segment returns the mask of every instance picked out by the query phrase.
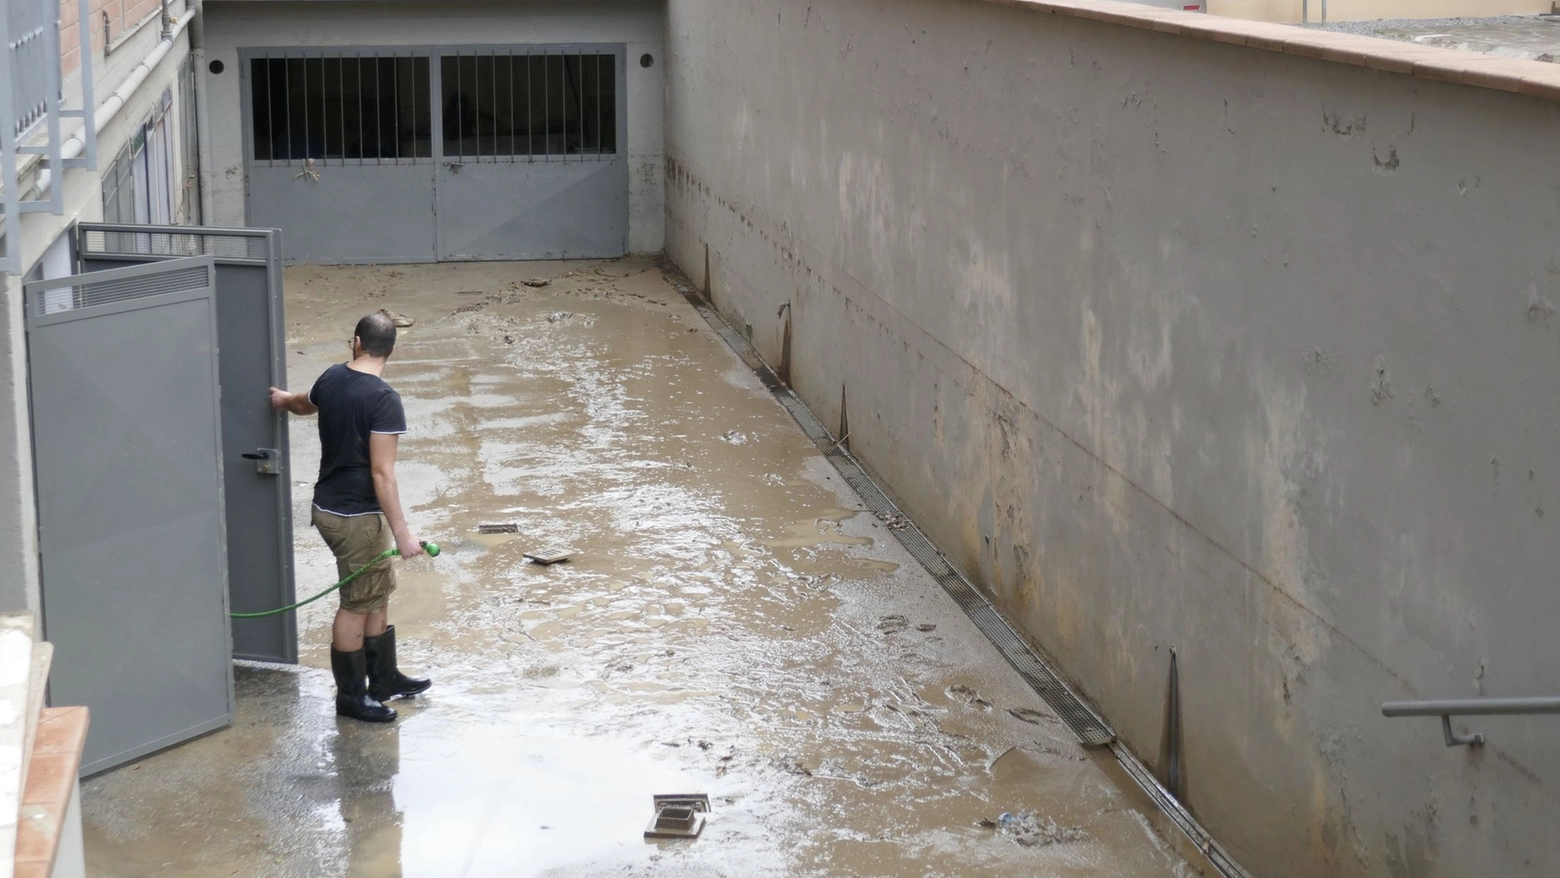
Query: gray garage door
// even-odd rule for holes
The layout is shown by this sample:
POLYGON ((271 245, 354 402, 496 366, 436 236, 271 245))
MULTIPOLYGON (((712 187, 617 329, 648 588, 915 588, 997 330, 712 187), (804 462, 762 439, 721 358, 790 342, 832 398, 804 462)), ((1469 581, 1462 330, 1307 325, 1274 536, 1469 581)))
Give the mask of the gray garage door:
POLYGON ((224 539, 214 259, 204 256, 27 284, 24 294, 37 492, 44 634, 56 650, 48 684, 51 704, 87 705, 93 714, 81 772, 89 775, 230 723, 232 692, 224 539))
POLYGON ((288 262, 354 263, 614 257, 627 250, 628 180, 625 141, 626 98, 623 45, 556 45, 539 47, 253 50, 243 52, 248 221, 251 226, 281 228, 288 262))
MULTIPOLYGON (((80 224, 75 244, 83 273, 154 263, 191 255, 210 254, 215 258, 220 383, 222 388, 223 471, 230 600, 233 612, 249 613, 290 605, 295 599, 292 545, 292 513, 286 416, 272 410, 264 393, 266 385, 286 385, 283 321, 283 283, 279 237, 276 230, 134 225, 80 224)), ((235 619, 231 627, 234 658, 285 663, 297 662, 297 631, 294 613, 256 619, 235 619)))

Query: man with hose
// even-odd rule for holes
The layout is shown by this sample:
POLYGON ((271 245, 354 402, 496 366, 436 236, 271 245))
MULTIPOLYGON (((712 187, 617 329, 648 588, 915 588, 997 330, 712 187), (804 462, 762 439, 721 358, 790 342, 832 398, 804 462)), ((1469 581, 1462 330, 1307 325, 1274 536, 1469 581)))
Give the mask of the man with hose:
POLYGON ((307 394, 269 388, 272 407, 299 415, 318 414, 322 464, 313 499, 313 523, 334 553, 341 577, 371 565, 340 588, 340 605, 333 626, 331 661, 337 687, 336 714, 365 721, 388 722, 396 719, 396 711, 384 703, 395 697, 414 695, 428 689, 432 681, 402 675, 397 666, 394 627, 388 624, 388 603, 396 584, 391 558, 382 556, 393 541, 404 559, 425 553, 407 525, 399 499, 395 470, 398 437, 407 431, 401 397, 380 377, 395 346, 396 328, 389 316, 376 312, 359 320, 351 344, 352 361, 327 368, 307 394))

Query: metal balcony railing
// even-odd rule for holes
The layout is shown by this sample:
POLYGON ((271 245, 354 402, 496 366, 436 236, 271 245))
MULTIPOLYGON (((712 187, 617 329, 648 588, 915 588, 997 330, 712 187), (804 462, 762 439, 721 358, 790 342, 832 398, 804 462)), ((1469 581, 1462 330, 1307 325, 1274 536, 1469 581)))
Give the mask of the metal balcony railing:
POLYGON ((55 175, 64 167, 95 168, 95 128, 93 124, 92 59, 89 0, 78 0, 82 95, 80 109, 63 109, 59 0, 6 0, 0 7, 0 206, 6 225, 3 270, 17 275, 22 271, 19 227, 21 214, 44 211, 63 214, 63 186, 53 186, 48 201, 23 200, 19 177, 23 156, 40 155, 55 175), (84 157, 63 157, 62 118, 78 117, 83 120, 84 157), (46 137, 36 136, 46 126, 46 137))
POLYGON ((1460 715, 1511 715, 1560 714, 1560 697, 1529 697, 1525 698, 1490 698, 1387 702, 1382 705, 1382 715, 1389 717, 1418 716, 1440 716, 1446 746, 1478 746, 1485 743, 1485 736, 1479 733, 1463 736, 1455 735, 1451 728, 1450 717, 1460 715))

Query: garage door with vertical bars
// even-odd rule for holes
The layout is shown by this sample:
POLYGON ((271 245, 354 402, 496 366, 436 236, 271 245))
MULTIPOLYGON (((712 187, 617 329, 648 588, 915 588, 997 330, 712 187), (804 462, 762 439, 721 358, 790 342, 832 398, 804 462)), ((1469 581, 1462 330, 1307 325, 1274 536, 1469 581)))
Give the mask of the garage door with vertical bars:
POLYGON ((397 262, 442 260, 601 257, 623 255, 627 245, 627 165, 620 140, 626 111, 622 46, 549 46, 442 49, 348 49, 254 50, 244 53, 249 224, 282 228, 291 262, 397 262))

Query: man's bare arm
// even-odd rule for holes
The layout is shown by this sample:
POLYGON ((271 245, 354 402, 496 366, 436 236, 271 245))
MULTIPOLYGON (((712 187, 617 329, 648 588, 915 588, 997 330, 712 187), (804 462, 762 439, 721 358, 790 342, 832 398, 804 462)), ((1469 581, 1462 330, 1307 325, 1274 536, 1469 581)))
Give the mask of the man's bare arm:
POLYGON ((399 498, 395 467, 399 436, 394 434, 371 433, 369 443, 371 469, 376 495, 403 558, 408 558, 423 554, 424 551, 407 526, 399 498))
POLYGON ((270 403, 274 409, 280 411, 284 410, 297 415, 312 415, 318 413, 318 408, 309 399, 307 393, 291 393, 274 387, 269 388, 270 403))

